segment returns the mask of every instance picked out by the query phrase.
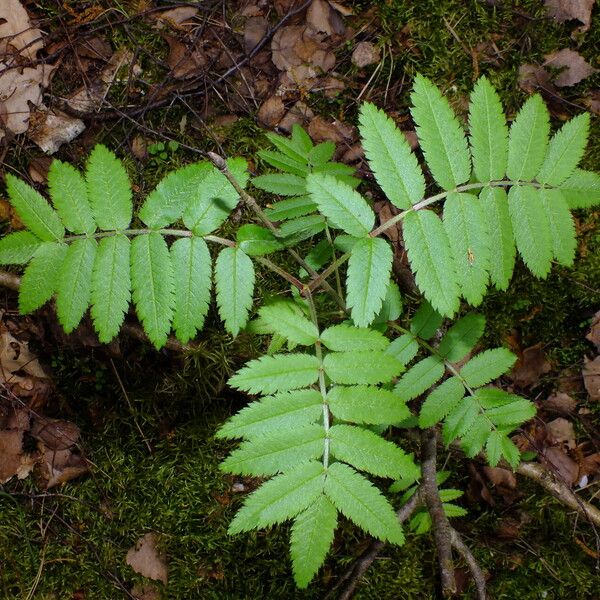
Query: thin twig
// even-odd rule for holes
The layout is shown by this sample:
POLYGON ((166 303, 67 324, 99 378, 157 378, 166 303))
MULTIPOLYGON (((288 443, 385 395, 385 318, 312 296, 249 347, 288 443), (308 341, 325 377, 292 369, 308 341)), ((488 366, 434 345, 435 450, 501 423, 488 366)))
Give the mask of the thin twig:
POLYGON ((473 554, 460 535, 452 526, 450 530, 451 540, 451 544, 466 562, 473 578, 477 592, 477 596, 479 600, 486 600, 487 596, 486 591, 486 579, 484 574, 473 554))
POLYGON ((451 547, 451 527, 444 510, 436 479, 437 473, 437 433, 435 428, 430 428, 422 432, 422 488, 425 502, 432 520, 432 528, 438 556, 442 587, 442 593, 444 597, 450 597, 456 593, 456 582, 451 547))

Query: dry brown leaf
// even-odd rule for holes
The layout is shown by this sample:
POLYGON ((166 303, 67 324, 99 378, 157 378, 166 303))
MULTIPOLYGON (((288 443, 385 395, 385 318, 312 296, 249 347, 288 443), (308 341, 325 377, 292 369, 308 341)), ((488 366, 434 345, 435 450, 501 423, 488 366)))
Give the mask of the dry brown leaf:
POLYGON ((585 387, 589 396, 591 401, 600 401, 600 356, 598 356, 593 360, 591 360, 586 357, 584 359, 584 365, 582 371, 583 378, 585 387))
POLYGON ((164 39, 166 40, 169 46, 169 55, 167 60, 167 64, 171 69, 173 76, 178 79, 183 79, 195 76, 207 65, 207 58, 200 48, 196 47, 190 48, 178 39, 169 35, 163 34, 164 39))
POLYGON ((31 376, 39 378, 46 378, 47 376, 40 364, 37 358, 29 349, 27 343, 17 340, 3 325, 0 329, 0 380, 5 381, 13 374, 19 371, 23 371, 31 376))
POLYGON ((199 9, 192 6, 183 6, 161 12, 156 15, 157 25, 159 29, 164 27, 165 25, 169 25, 173 28, 178 29, 188 29, 193 26, 193 18, 198 14, 199 9))
POLYGON ((30 433, 36 439, 42 442, 50 450, 65 450, 75 445, 80 435, 80 429, 75 423, 57 419, 50 419, 43 417, 36 417, 33 421, 30 433))
POLYGON ((46 490, 79 477, 87 473, 89 469, 88 464, 81 455, 68 449, 60 450, 51 450, 42 445, 43 456, 40 464, 42 483, 46 490))
POLYGON ((290 132, 292 128, 293 124, 299 124, 305 126, 310 120, 314 118, 314 113, 303 101, 297 101, 283 118, 279 124, 279 129, 285 132, 290 132))
POLYGON ((3 484, 16 475, 20 467, 23 454, 23 430, 18 430, 8 430, 0 431, 0 483, 3 484))
POLYGON ((131 595, 137 600, 161 600, 161 595, 160 591, 156 586, 149 584, 135 584, 131 591, 131 595))
POLYGON ((556 392, 549 397, 542 405, 545 410, 565 415, 573 413, 577 406, 577 401, 566 393, 562 392, 556 392))
POLYGON ((28 167, 28 173, 32 181, 36 183, 45 184, 47 183, 47 178, 52 159, 49 157, 36 157, 31 160, 28 167))
POLYGON ((32 60, 36 58, 37 52, 43 48, 42 33, 40 29, 33 27, 30 20, 27 12, 19 0, 3 0, 0 3, 0 56, 6 56, 12 54, 11 50, 16 52, 21 56, 32 60))
POLYGON ((36 113, 35 119, 27 136, 42 149, 46 153, 51 155, 58 151, 59 147, 73 140, 85 130, 85 125, 82 120, 71 116, 57 110, 51 110, 49 111, 36 113))
POLYGON ((306 20, 307 24, 318 33, 323 33, 327 35, 342 34, 344 28, 342 22, 341 27, 342 31, 340 33, 340 15, 336 13, 326 0, 313 0, 307 11, 306 20))
POLYGON ((353 64, 360 68, 362 68, 379 62, 381 57, 380 49, 371 42, 361 42, 356 45, 351 58, 353 64))
POLYGON ((286 111, 282 98, 279 96, 271 96, 260 107, 257 115, 259 122, 267 128, 274 128, 281 120, 284 116, 286 111))
POLYGON ((540 462, 552 471, 556 472, 559 477, 569 485, 572 485, 579 480, 579 467, 577 463, 567 455, 563 449, 559 447, 551 447, 545 449, 543 455, 540 455, 540 462))
POLYGON ((551 444, 565 444, 571 449, 576 447, 574 426, 571 422, 564 418, 560 417, 546 424, 550 445, 551 444))
POLYGON ((6 63, 0 62, 0 140, 6 131, 16 134, 25 133, 29 127, 30 105, 39 106, 42 101, 42 90, 47 86, 54 67, 47 65, 39 65, 34 68, 29 67, 21 68, 9 68, 6 63))
POLYGON ((244 42, 245 50, 247 54, 251 53, 268 31, 268 21, 262 16, 247 18, 244 29, 244 42))
POLYGON ((158 539, 156 533, 147 533, 137 541, 135 545, 127 551, 126 562, 134 571, 143 576, 152 579, 161 581, 166 585, 168 577, 168 570, 166 562, 166 557, 160 553, 157 547, 158 539))
POLYGON ((580 54, 568 48, 563 49, 552 53, 545 57, 544 67, 550 67, 561 71, 552 79, 554 84, 558 87, 566 87, 574 85, 597 72, 597 69, 593 68, 580 54))
POLYGON ((595 0, 544 0, 549 16, 560 22, 575 20, 579 21, 583 24, 579 31, 586 31, 590 28, 592 10, 595 0))
POLYGON ((542 343, 539 343, 524 350, 523 351, 511 373, 511 377, 514 383, 520 387, 528 387, 538 383, 541 376, 551 370, 551 365, 546 359, 542 343))
POLYGON ((352 8, 344 6, 341 2, 338 2, 334 0, 329 0, 330 6, 336 10, 341 15, 346 17, 354 15, 354 12, 352 8))
POLYGON ((510 489, 516 489, 517 485, 517 481, 514 473, 508 469, 497 467, 483 466, 483 472, 491 483, 497 487, 502 487, 510 489))
POLYGON ((551 74, 545 69, 537 65, 527 63, 520 65, 518 73, 518 83, 520 88, 531 94, 540 89, 553 90, 554 88, 551 82, 551 74))
POLYGON ((598 350, 600 350, 600 311, 593 316, 589 332, 586 334, 585 338, 593 344, 595 345, 598 350))
POLYGON ((595 114, 600 114, 600 90, 595 90, 590 92, 588 96, 583 99, 583 102, 588 109, 595 114))

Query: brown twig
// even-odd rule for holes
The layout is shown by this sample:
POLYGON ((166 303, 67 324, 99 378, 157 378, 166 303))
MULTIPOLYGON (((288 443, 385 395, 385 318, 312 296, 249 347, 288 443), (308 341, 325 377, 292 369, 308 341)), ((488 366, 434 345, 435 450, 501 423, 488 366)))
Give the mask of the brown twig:
MULTIPOLYGON (((385 542, 378 540, 374 540, 370 545, 341 577, 333 588, 326 595, 325 600, 332 598, 340 590, 338 600, 349 600, 353 595, 362 577, 376 559, 381 550, 385 546, 385 542)), ((412 515, 422 502, 421 493, 419 489, 397 512, 397 516, 400 523, 407 521, 412 515)))
POLYGON ((479 600, 486 600, 487 596, 486 591, 486 581, 485 576, 473 554, 460 535, 455 529, 451 527, 450 532, 452 546, 461 556, 465 560, 473 578, 477 592, 477 596, 479 600))
POLYGON ((450 597, 456 593, 456 582, 451 547, 451 527, 444 510, 436 480, 437 470, 437 433, 434 427, 423 431, 421 438, 422 442, 422 487, 424 500, 432 520, 432 528, 437 552, 441 578, 443 597, 450 597))

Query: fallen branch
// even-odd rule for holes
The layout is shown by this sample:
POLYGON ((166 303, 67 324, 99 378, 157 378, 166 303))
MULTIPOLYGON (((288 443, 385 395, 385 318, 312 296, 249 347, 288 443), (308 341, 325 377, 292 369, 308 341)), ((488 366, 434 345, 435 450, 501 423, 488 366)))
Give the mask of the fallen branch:
POLYGON ((477 596, 479 600, 486 600, 486 580, 484 574, 471 551, 463 540, 461 535, 455 529, 451 527, 450 534, 452 547, 457 551, 466 562, 474 581, 477 592, 477 596))
MULTIPOLYGON (((338 600, 349 600, 352 596, 362 577, 377 557, 379 553, 386 544, 379 540, 374 540, 369 546, 352 565, 340 578, 334 587, 326 595, 325 600, 333 598, 340 589, 338 600)), ((397 512, 397 516, 400 523, 407 521, 412 515, 422 502, 422 497, 419 489, 397 512)))
POLYGON ((424 500, 432 520, 432 529, 436 546, 442 586, 442 593, 444 597, 453 596, 456 592, 456 582, 451 547, 451 527, 447 517, 440 497, 436 479, 437 471, 437 433, 435 428, 424 430, 421 437, 422 443, 422 488, 424 500))

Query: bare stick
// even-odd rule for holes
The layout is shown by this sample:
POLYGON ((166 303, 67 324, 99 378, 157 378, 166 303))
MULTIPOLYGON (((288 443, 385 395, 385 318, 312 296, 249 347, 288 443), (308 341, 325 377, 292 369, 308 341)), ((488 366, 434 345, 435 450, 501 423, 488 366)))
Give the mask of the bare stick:
POLYGON ((486 591, 486 581, 485 576, 470 549, 465 543, 459 533, 453 528, 451 528, 451 544, 466 562, 472 575, 477 591, 477 596, 479 600, 486 600, 487 596, 486 591))
POLYGON ((432 520, 432 526, 438 557, 442 587, 443 597, 450 597, 456 593, 456 585, 451 546, 451 527, 444 510, 436 480, 437 468, 437 433, 434 427, 422 432, 422 488, 425 502, 432 520))
MULTIPOLYGON (((341 590, 337 600, 349 600, 353 595, 362 577, 375 560, 382 549, 385 545, 385 542, 378 540, 374 540, 370 545, 352 565, 341 577, 333 588, 326 595, 325 600, 333 598, 337 591, 341 590)), ((402 523, 409 519, 422 502, 421 493, 419 489, 397 512, 397 516, 400 523, 402 523)))

